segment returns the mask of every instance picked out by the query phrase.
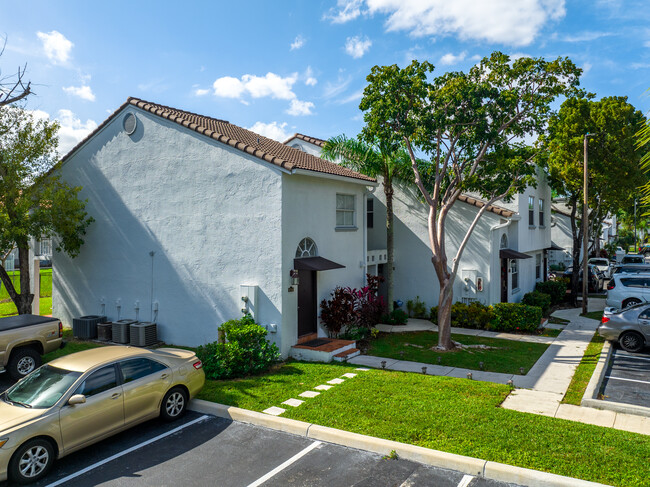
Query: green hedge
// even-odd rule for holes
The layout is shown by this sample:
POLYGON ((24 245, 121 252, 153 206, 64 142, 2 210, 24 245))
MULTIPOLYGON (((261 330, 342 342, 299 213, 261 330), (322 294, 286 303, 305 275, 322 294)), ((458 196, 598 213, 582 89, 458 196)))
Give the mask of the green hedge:
POLYGON ((535 306, 539 307, 542 311, 542 316, 548 316, 550 311, 551 303, 551 295, 536 291, 525 294, 522 300, 522 303, 531 306, 535 306))
POLYGON ((545 294, 549 295, 551 299, 551 305, 554 306, 566 301, 567 279, 558 279, 560 280, 541 282, 537 283, 535 291, 545 294))
POLYGON ((492 306, 492 318, 488 326, 488 330, 494 331, 513 332, 535 332, 540 326, 542 315, 542 309, 536 306, 530 306, 519 303, 497 303, 492 306))

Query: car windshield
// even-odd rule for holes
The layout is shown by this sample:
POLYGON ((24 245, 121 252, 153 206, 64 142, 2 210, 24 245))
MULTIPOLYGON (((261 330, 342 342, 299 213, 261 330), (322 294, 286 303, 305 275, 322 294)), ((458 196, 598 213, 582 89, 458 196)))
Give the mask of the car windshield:
POLYGON ((607 260, 605 259, 592 259, 588 262, 591 264, 599 266, 607 266, 609 265, 607 260))
POLYGON ((640 264, 644 263, 644 258, 641 256, 627 256, 622 259, 622 263, 627 263, 640 264))
POLYGON ((44 365, 17 383, 6 391, 5 396, 5 400, 25 407, 36 408, 48 408, 54 405, 80 376, 81 373, 58 368, 48 365, 44 365))

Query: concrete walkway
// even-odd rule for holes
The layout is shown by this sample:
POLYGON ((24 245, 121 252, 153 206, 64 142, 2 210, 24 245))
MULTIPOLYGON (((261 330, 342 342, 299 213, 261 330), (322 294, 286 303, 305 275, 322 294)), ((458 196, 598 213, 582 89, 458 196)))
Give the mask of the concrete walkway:
MULTIPOLYGON (((505 400, 502 407, 523 412, 543 415, 650 435, 650 418, 606 410, 602 410, 566 404, 560 404, 586 349, 599 325, 598 321, 580 316, 581 307, 556 311, 553 316, 570 320, 558 337, 535 337, 461 329, 452 327, 452 333, 529 341, 538 341, 530 339, 543 339, 542 343, 550 343, 550 346, 526 375, 511 375, 456 368, 370 356, 357 356, 348 362, 380 369, 384 360, 385 369, 422 373, 422 368, 426 366, 426 374, 466 378, 468 373, 472 373, 472 379, 477 380, 504 383, 511 379, 516 388, 505 400)), ((377 325, 379 330, 391 333, 415 331, 437 331, 437 326, 425 320, 410 320, 406 326, 377 325)), ((588 311, 604 310, 605 299, 590 299, 588 305, 588 311)))

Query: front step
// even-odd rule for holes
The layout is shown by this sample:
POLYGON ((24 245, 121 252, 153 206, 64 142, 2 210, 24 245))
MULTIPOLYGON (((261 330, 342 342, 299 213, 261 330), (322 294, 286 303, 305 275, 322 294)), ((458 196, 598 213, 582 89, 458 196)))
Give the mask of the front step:
POLYGON ((296 344, 291 348, 290 355, 293 358, 304 361, 323 362, 328 363, 332 361, 335 356, 348 351, 352 349, 356 350, 356 341, 333 339, 326 339, 328 342, 317 346, 310 346, 303 343, 296 344))
POLYGON ((333 360, 339 362, 344 362, 350 359, 359 355, 360 355, 361 351, 356 348, 352 348, 337 354, 332 357, 333 360))

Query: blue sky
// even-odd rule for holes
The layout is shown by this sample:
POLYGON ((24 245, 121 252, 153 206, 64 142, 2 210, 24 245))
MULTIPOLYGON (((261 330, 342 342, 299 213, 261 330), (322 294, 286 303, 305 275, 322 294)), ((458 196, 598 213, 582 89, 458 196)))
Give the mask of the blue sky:
POLYGON ((1 75, 8 76, 25 64, 35 93, 25 107, 62 122, 60 151, 62 155, 131 96, 226 120, 279 140, 296 132, 324 138, 340 134, 356 135, 364 124, 358 106, 367 75, 374 65, 407 64, 413 59, 428 60, 436 66, 436 75, 451 70, 467 70, 480 58, 498 50, 514 56, 569 57, 584 70, 581 85, 599 97, 615 95, 628 96, 630 103, 647 113, 650 106, 650 12, 648 0, 335 0, 207 2, 100 2, 50 1, 7 2, 1 3, 0 34, 6 36, 6 49, 0 60, 1 75))

